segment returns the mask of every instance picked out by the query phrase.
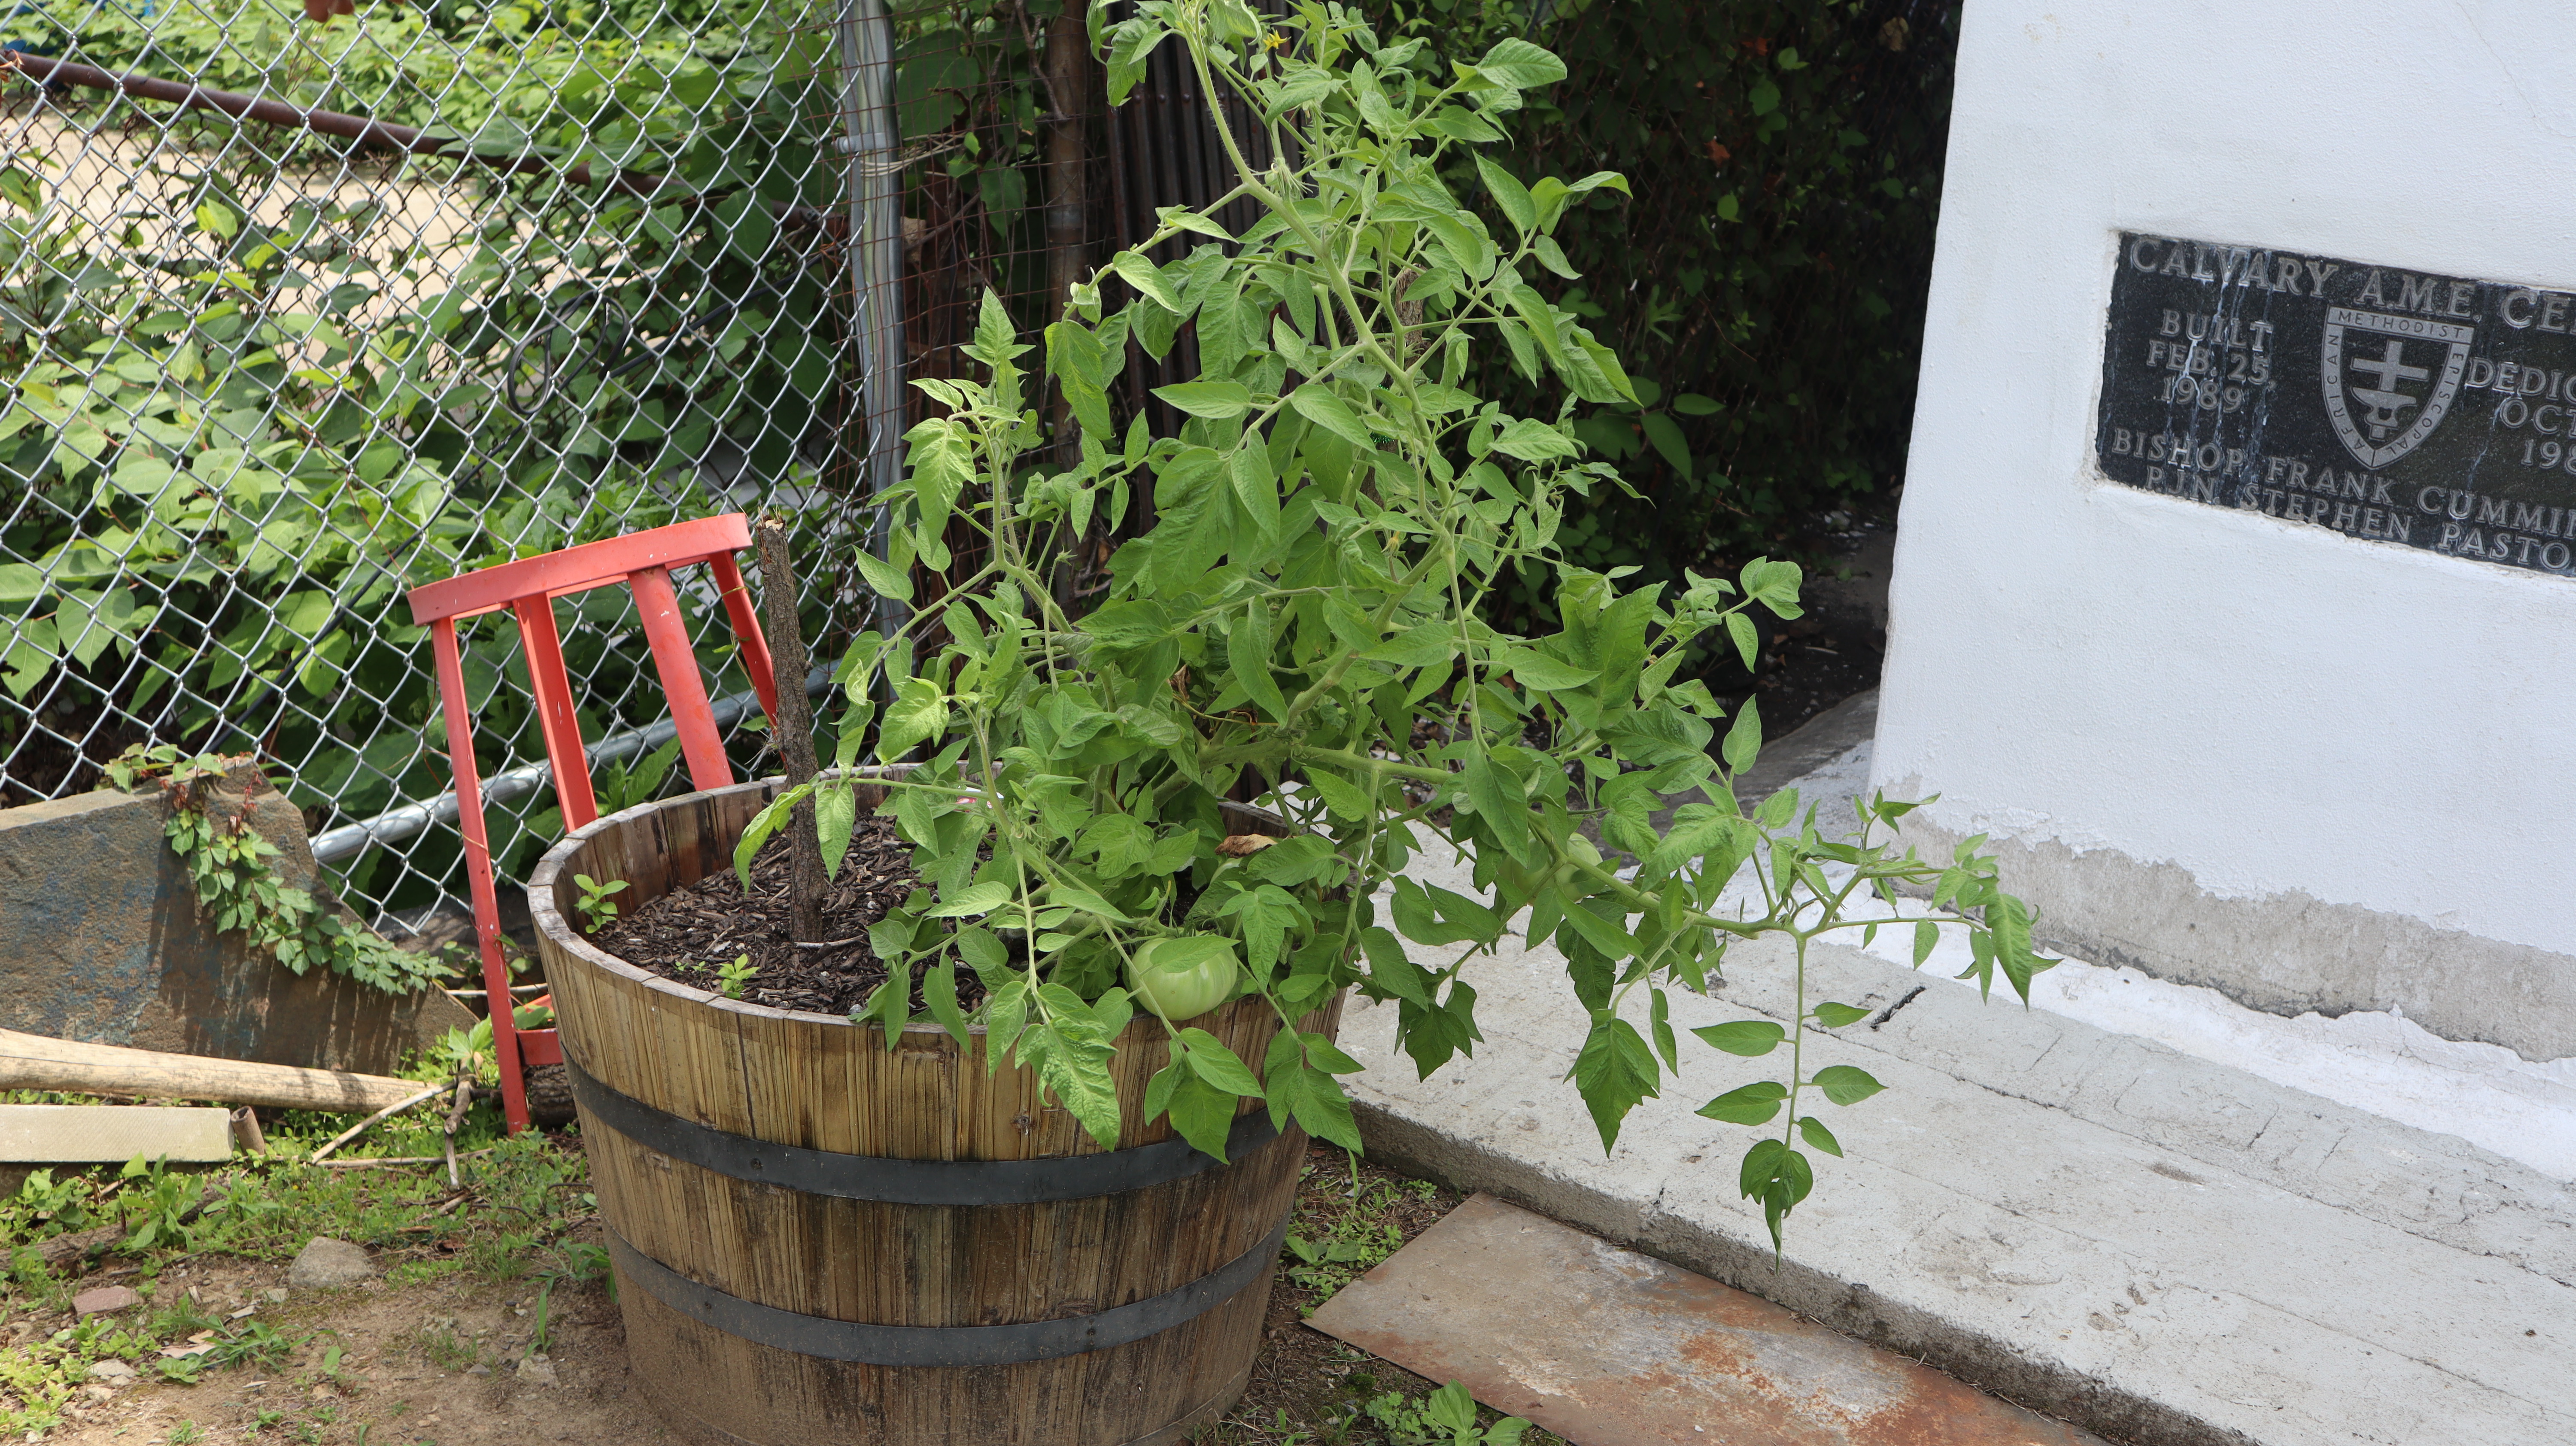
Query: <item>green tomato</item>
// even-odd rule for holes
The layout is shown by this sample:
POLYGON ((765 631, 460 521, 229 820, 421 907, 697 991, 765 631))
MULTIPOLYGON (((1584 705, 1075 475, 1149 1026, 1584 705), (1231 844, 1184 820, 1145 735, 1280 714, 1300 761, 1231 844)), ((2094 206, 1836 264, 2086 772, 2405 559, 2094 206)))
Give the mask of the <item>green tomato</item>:
POLYGON ((1203 1015, 1223 1003, 1235 993, 1241 972, 1233 941, 1208 935, 1150 940, 1136 950, 1126 973, 1132 993, 1167 1020, 1177 1021, 1203 1015))

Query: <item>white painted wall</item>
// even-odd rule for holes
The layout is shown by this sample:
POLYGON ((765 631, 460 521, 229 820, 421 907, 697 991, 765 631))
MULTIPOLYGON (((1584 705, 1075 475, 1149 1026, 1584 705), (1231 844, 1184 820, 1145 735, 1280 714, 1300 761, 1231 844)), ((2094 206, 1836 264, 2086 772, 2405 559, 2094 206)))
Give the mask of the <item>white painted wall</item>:
POLYGON ((2091 461, 2107 304, 2121 229, 2265 246, 2457 275, 2576 287, 2576 18, 2564 3, 2325 0, 2130 5, 1968 0, 1913 446, 1900 524, 1874 779, 1880 787, 1941 792, 1932 823, 2182 866, 2212 895, 2249 899, 2298 892, 2508 943, 2576 955, 2576 584, 2135 490, 2103 480, 2091 461))

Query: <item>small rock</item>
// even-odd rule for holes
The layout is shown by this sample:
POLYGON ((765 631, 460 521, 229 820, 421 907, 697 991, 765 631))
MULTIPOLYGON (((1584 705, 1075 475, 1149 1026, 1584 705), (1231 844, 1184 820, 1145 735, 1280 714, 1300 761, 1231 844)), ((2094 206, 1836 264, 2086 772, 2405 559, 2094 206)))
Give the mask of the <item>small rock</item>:
POLYGON ((363 1248, 349 1242, 328 1237, 315 1237, 306 1244, 291 1264, 288 1276, 289 1285, 296 1289, 320 1289, 346 1287, 371 1278, 376 1274, 376 1268, 363 1248))
POLYGON ((77 1317, 121 1311, 140 1304, 142 1299, 136 1291, 127 1286, 105 1286, 75 1295, 72 1303, 77 1317))
POLYGON ((524 1382, 532 1384, 550 1386, 558 1384, 557 1371, 549 1356, 542 1354, 531 1354, 518 1361, 515 1374, 524 1382))
POLYGON ((479 1363, 468 1368, 464 1373, 470 1376, 488 1376, 492 1373, 489 1365, 479 1363))
POLYGON ((122 1360, 104 1359, 92 1363, 88 1370, 89 1378, 114 1385, 132 1381, 137 1375, 136 1369, 122 1360))
POLYGON ((281 1287, 273 1287, 264 1292, 260 1298, 266 1301, 274 1303, 284 1303, 289 1297, 288 1289, 281 1287))

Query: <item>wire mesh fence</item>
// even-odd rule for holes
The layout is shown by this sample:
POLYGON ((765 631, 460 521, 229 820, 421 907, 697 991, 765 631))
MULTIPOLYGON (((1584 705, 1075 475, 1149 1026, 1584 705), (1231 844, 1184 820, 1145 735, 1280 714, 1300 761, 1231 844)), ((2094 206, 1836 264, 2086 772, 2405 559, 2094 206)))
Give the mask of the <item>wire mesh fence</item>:
MULTIPOLYGON (((768 507, 794 514, 809 636, 827 660, 874 609, 848 565, 920 406, 902 378, 945 372, 987 286, 1035 321, 1084 263, 1102 164, 1079 9, 991 0, 889 11, 868 0, 786 9, 739 0, 413 6, 340 0, 35 0, 0 22, 8 95, 0 136, 0 689, 0 805, 96 787, 99 763, 138 740, 259 754, 309 822, 345 896, 381 920, 413 918, 462 896, 428 647, 403 601, 406 587, 479 566, 718 510, 768 507)), ((515 629, 484 618, 463 639, 501 872, 521 870, 555 829, 515 629)), ((610 590, 557 604, 586 736, 637 755, 663 708, 629 598, 610 590)), ((686 599, 739 767, 762 766, 761 720, 706 589, 686 599)), ((659 774, 609 769, 611 799, 659 774)))

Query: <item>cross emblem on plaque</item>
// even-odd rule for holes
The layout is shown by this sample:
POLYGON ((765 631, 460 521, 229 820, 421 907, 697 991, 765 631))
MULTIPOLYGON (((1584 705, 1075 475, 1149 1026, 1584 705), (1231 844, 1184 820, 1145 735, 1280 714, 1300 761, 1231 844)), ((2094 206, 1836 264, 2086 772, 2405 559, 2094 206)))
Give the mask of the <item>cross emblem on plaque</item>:
POLYGON ((2354 357, 2347 364, 2351 370, 2372 375, 2377 381, 2376 388, 2352 387, 2353 395, 2371 407, 2366 422, 2374 441, 2382 440, 2396 426, 2398 410, 2417 404, 2418 399, 2396 389, 2399 383, 2425 380, 2430 374, 2427 368, 2405 365, 2401 359, 2403 341, 2388 339, 2381 358, 2354 357))

